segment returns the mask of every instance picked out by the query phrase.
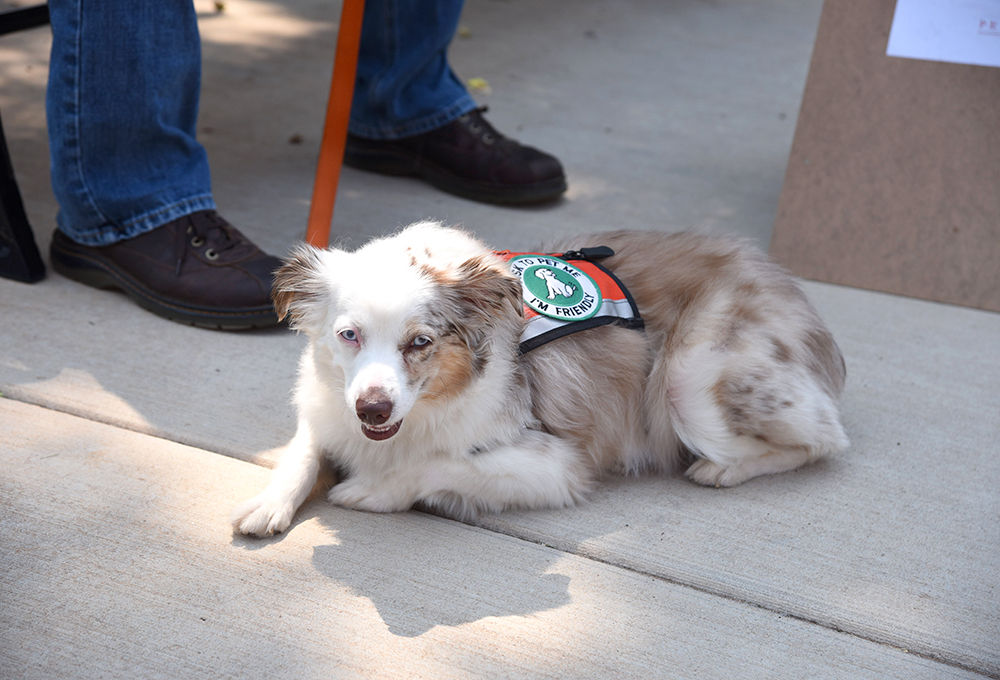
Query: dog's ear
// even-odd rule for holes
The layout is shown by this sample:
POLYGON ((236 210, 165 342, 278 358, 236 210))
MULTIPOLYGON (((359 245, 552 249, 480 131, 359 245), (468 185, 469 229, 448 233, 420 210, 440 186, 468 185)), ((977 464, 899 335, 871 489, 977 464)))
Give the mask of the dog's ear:
POLYGON ((447 285, 449 296, 467 318, 471 317, 477 321, 489 323, 499 317, 508 318, 512 315, 519 317, 523 316, 522 292, 520 280, 510 273, 504 264, 492 255, 480 255, 467 260, 458 267, 457 274, 447 285))
POLYGON ((498 332, 515 347, 523 321, 523 310, 520 281, 510 273, 504 263, 492 255, 483 255, 469 259, 456 268, 443 272, 437 272, 437 279, 443 293, 442 320, 450 330, 458 336, 478 360, 486 361, 491 353, 498 332))
POLYGON ((310 310, 316 306, 327 291, 321 275, 322 251, 304 243, 296 247, 284 261, 283 265, 275 272, 271 295, 279 321, 288 316, 291 327, 297 330, 306 325, 310 310))

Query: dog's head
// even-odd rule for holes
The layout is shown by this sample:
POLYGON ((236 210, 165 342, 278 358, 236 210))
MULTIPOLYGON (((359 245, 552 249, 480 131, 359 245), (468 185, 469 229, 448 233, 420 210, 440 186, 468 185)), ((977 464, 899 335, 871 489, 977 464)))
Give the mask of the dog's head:
POLYGON ((359 431, 371 440, 386 440, 397 434, 405 418, 419 401, 453 400, 485 373, 492 362, 515 355, 522 322, 521 285, 500 259, 466 233, 429 222, 414 224, 393 236, 376 240, 353 252, 300 246, 276 273, 272 296, 279 318, 289 317, 291 326, 307 335, 313 343, 317 361, 327 362, 343 372, 345 406, 356 414, 359 431))

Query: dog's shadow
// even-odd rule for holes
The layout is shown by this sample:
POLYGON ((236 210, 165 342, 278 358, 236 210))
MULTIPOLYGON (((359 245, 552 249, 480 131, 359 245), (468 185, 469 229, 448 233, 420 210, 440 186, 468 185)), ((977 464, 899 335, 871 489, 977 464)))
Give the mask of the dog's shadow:
POLYGON ((330 505, 324 496, 335 480, 335 473, 325 464, 313 491, 285 533, 263 540, 233 535, 233 545, 248 550, 261 550, 294 534, 300 524, 318 521, 334 542, 313 547, 312 563, 318 572, 370 601, 392 634, 405 637, 417 637, 437 626, 453 627, 491 617, 528 616, 570 605, 569 577, 554 570, 560 554, 540 545, 421 511, 381 514, 349 510, 330 505))
MULTIPOLYGON (((500 516, 486 516, 471 525, 417 510, 402 513, 376 514, 333 507, 324 498, 332 479, 327 470, 285 534, 264 540, 233 536, 233 545, 252 550, 263 549, 294 534, 299 524, 319 522, 333 542, 312 547, 312 564, 316 571, 372 603, 390 633, 404 637, 417 637, 438 626, 454 627, 492 617, 526 617, 571 605, 570 576, 560 572, 558 563, 566 553, 530 541, 503 527, 500 516)), ((664 485, 672 485, 664 506, 672 515, 712 497, 722 504, 765 503, 774 493, 793 493, 804 479, 836 472, 836 462, 823 459, 814 464, 784 475, 760 477, 734 491, 699 486, 679 479, 679 475, 644 477, 645 481, 614 479, 604 481, 598 495, 611 498, 627 493, 637 494, 627 508, 644 507, 652 496, 662 496, 664 485)), ((624 521, 669 526, 674 522, 657 514, 618 516, 596 497, 594 504, 574 511, 600 515, 581 521, 585 535, 568 536, 572 543, 619 530, 624 521)))
MULTIPOLYGON (((336 526, 327 526, 337 543, 314 546, 312 561, 317 571, 370 601, 392 634, 405 637, 417 637, 437 626, 453 627, 491 617, 527 616, 570 604, 569 576, 552 571, 559 556, 546 548, 417 511, 383 515, 350 511, 320 512, 316 515, 325 525, 333 516, 339 520, 336 526)), ((318 508, 313 504, 305 513, 318 508)))

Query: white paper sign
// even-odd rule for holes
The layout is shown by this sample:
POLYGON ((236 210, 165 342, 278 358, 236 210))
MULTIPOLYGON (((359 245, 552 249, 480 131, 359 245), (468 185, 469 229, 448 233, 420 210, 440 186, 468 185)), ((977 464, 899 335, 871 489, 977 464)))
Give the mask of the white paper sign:
POLYGON ((1000 0, 897 0, 886 54, 891 56, 985 66, 1000 67, 1000 0))

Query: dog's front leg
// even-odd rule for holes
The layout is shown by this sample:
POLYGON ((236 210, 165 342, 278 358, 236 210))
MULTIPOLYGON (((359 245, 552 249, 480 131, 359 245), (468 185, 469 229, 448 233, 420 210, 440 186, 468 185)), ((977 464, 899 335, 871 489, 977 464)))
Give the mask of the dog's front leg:
POLYGON ((418 498, 411 481, 406 474, 387 476, 380 478, 369 478, 358 473, 335 485, 328 493, 328 500, 335 505, 368 512, 383 513, 405 511, 412 507, 418 498))
POLYGON ((290 525, 293 515, 311 491, 317 479, 321 453, 315 445, 308 426, 300 424, 298 431, 284 452, 273 472, 267 487, 261 493, 237 507, 230 516, 234 529, 240 533, 262 537, 282 532, 290 525))
POLYGON ((581 501, 590 486, 591 475, 581 453, 565 440, 543 432, 526 430, 516 441, 485 450, 472 452, 459 459, 440 463, 429 468, 424 478, 424 493, 420 494, 425 503, 453 516, 466 517, 482 512, 498 512, 511 508, 532 509, 566 507, 581 501))

